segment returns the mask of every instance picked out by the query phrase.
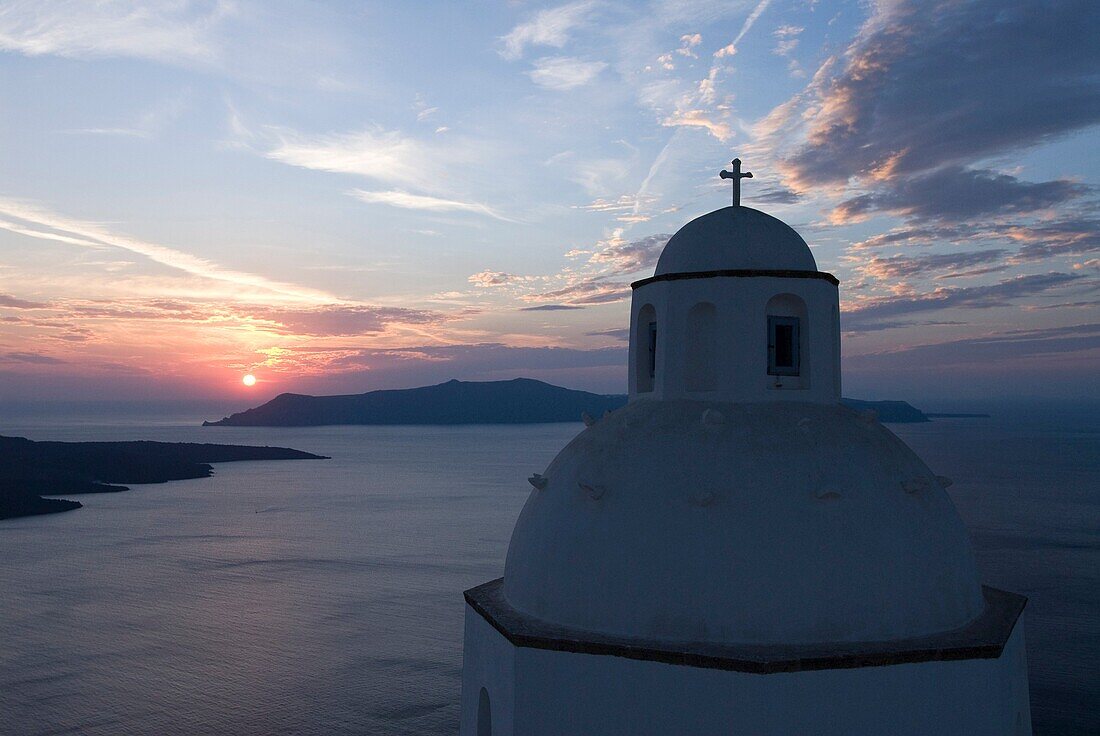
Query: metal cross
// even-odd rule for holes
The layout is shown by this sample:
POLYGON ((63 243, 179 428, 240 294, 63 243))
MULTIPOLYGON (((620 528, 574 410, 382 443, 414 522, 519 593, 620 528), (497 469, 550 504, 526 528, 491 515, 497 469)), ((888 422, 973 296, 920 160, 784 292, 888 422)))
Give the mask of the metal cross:
POLYGON ((752 172, 741 172, 741 166, 742 162, 739 158, 735 158, 732 162, 732 171, 728 171, 724 170, 720 172, 720 178, 725 179, 732 179, 733 200, 733 206, 737 207, 740 206, 740 180, 743 178, 753 178, 752 172))

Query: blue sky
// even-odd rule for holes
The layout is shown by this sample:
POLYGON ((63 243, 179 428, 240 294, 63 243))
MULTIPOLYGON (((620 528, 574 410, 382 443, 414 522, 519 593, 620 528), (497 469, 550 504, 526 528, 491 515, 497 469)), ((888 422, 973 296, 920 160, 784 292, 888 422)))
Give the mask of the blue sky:
POLYGON ((664 242, 683 222, 727 203, 728 187, 715 174, 735 154, 754 172, 742 200, 790 222, 812 244, 819 266, 841 278, 847 395, 944 399, 1023 395, 1100 398, 1100 222, 1097 211, 1100 14, 1092 3, 1005 0, 842 2, 812 1, 503 3, 39 2, 0 5, 0 399, 235 397, 250 401, 283 391, 352 392, 445 380, 530 376, 596 391, 624 391, 628 283, 649 274, 664 242), (251 390, 239 381, 249 371, 260 379, 251 390))

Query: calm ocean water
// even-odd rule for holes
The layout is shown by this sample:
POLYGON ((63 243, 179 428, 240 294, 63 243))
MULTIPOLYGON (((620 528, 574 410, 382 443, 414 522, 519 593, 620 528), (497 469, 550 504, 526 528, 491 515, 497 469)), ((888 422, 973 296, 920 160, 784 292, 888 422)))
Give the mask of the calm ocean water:
MULTIPOLYGON (((457 731, 464 589, 500 575, 512 525, 528 493, 527 475, 541 471, 581 425, 478 427, 340 427, 301 429, 205 428, 170 419, 135 424, 132 420, 8 423, 0 433, 41 440, 146 439, 280 445, 330 455, 333 460, 221 464, 210 479, 137 487, 129 493, 78 496, 86 507, 70 513, 0 522, 0 732, 7 734, 452 734, 457 731)), ((972 533, 986 583, 1029 595, 1026 617, 1034 724, 1039 734, 1100 734, 1100 427, 972 419, 892 426, 935 470, 955 480, 950 492, 972 533)))

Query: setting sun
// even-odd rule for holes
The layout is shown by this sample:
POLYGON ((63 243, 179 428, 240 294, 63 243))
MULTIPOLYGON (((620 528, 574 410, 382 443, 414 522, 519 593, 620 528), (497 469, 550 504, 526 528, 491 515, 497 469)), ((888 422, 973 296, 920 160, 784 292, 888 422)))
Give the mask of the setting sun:
POLYGON ((255 385, 257 378, 252 374, 246 374, 242 379, 245 386, 251 386, 255 385))

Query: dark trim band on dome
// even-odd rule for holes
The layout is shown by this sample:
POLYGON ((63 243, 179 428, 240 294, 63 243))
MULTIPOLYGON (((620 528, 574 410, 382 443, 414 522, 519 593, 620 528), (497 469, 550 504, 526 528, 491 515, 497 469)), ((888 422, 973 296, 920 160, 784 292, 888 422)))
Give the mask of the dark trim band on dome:
POLYGON ((740 269, 694 272, 670 273, 652 276, 632 283, 630 288, 635 289, 655 282, 718 277, 769 277, 792 278, 819 279, 827 281, 838 286, 840 281, 830 273, 817 271, 795 270, 740 269))
POLYGON ((760 674, 786 673, 832 669, 845 669, 926 662, 999 658, 1027 602, 1027 597, 982 585, 985 607, 980 617, 960 629, 922 637, 886 642, 841 642, 833 644, 786 645, 746 645, 658 641, 614 636, 562 627, 534 618, 512 608, 503 595, 503 577, 463 592, 466 603, 514 646, 528 648, 596 655, 613 656, 678 665, 760 674))

